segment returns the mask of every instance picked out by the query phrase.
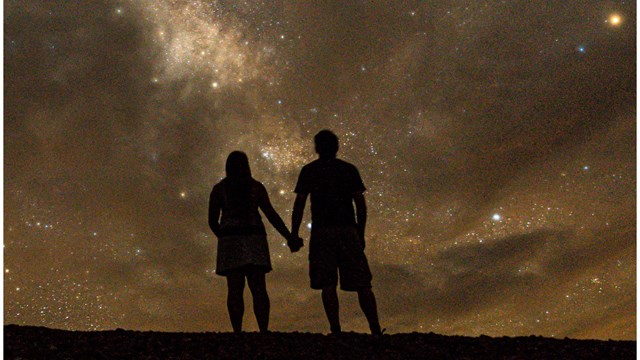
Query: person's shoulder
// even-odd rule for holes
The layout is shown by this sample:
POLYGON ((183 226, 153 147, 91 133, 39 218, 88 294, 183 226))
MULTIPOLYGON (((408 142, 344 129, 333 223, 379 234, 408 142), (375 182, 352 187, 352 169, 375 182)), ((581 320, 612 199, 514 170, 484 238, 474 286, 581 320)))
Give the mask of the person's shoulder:
POLYGON ((222 189, 225 185, 226 181, 226 178, 224 178, 218 182, 213 186, 212 191, 218 191, 222 189))
POLYGON ((318 166, 320 160, 318 159, 316 159, 312 161, 303 166, 302 169, 309 168, 313 168, 318 166))
POLYGON ((212 189, 210 195, 211 198, 215 197, 219 197, 224 192, 225 182, 226 179, 222 179, 222 180, 215 184, 212 189))
POLYGON ((266 188, 264 185, 264 184, 257 180, 252 178, 251 181, 251 188, 255 191, 262 193, 262 192, 266 192, 266 188))
POLYGON ((253 187, 264 188, 265 188, 263 184, 259 181, 253 178, 251 180, 251 184, 253 187))
POLYGON ((341 165, 342 166, 348 166, 355 167, 354 165, 344 160, 339 158, 335 158, 335 162, 341 165))
POLYGON ((357 167, 351 163, 348 162, 341 159, 335 158, 337 165, 346 169, 353 170, 357 171, 357 167))
POLYGON ((317 159, 315 160, 310 162, 303 166, 300 171, 301 174, 304 173, 312 172, 317 169, 318 169, 319 165, 319 160, 317 159))

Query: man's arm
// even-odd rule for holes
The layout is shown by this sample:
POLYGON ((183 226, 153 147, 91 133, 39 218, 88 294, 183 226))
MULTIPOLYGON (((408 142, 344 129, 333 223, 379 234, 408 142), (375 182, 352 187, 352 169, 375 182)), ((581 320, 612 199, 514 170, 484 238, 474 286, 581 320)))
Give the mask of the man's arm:
POLYGON ((363 193, 359 193, 354 196, 354 200, 356 208, 356 219, 358 230, 362 244, 363 250, 365 247, 365 229, 367 217, 367 210, 365 198, 363 193))
POLYGON ((300 226, 302 222, 304 210, 306 204, 306 200, 309 194, 297 194, 294 204, 293 208, 292 217, 292 229, 291 231, 294 237, 298 237, 300 226))

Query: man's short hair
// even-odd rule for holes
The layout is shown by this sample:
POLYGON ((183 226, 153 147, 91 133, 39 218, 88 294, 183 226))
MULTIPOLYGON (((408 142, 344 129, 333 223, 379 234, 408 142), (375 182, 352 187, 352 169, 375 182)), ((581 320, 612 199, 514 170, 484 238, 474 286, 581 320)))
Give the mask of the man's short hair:
POLYGON ((314 139, 316 152, 321 156, 334 156, 338 153, 339 145, 338 137, 334 133, 329 130, 322 130, 315 135, 314 139))

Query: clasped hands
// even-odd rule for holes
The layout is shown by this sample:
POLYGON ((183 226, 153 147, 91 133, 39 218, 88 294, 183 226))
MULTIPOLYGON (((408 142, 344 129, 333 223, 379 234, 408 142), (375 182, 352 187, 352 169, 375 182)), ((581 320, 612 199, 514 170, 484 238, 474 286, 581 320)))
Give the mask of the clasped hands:
POLYGON ((299 251, 302 246, 303 248, 303 239, 297 235, 291 234, 291 235, 287 240, 287 244, 290 249, 291 253, 297 252, 299 251))

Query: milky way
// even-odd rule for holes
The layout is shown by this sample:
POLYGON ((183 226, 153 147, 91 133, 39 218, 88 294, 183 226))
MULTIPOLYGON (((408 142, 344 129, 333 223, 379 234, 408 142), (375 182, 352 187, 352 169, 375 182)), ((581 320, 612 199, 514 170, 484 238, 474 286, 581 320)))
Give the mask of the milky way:
MULTIPOLYGON (((358 166, 364 181, 369 211, 367 248, 382 325, 391 333, 419 331, 446 334, 508 336, 533 334, 558 337, 636 339, 636 11, 634 2, 431 1, 263 2, 149 0, 73 2, 5 1, 4 28, 4 322, 70 329, 126 329, 170 331, 229 331, 225 279, 215 275, 216 239, 206 224, 210 188, 224 176, 225 157, 235 149, 248 153, 254 177, 265 184, 276 209, 289 225, 299 168, 314 158, 312 136, 321 129, 330 128, 340 137, 340 157, 358 166)), ((271 330, 328 332, 319 293, 308 288, 307 249, 292 255, 276 231, 267 224, 274 271, 266 276, 272 303, 271 330)), ((368 331, 354 294, 341 292, 341 314, 344 331, 368 331)), ((244 328, 258 330, 248 301, 244 328)))

